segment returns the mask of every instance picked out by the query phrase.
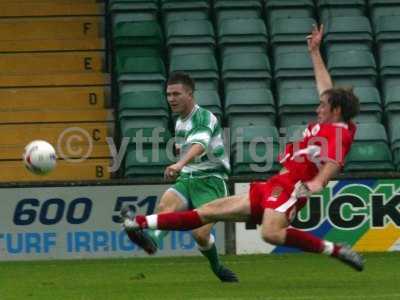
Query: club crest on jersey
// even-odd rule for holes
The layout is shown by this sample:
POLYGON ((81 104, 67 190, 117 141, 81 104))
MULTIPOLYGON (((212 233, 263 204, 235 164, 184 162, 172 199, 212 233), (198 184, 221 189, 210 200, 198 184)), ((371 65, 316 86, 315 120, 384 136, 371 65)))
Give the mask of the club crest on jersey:
POLYGON ((316 125, 312 127, 311 131, 311 135, 314 136, 318 135, 317 134, 320 130, 320 126, 321 125, 317 124, 316 125))
POLYGON ((282 192, 283 190, 284 189, 280 186, 275 186, 272 191, 271 193, 271 197, 278 198, 282 192))

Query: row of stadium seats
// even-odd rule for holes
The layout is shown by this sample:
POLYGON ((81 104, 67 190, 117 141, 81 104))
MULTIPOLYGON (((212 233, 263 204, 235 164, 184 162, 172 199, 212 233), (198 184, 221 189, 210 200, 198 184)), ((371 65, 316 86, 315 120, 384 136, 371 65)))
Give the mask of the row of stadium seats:
POLYGON ((146 1, 142 0, 111 0, 112 4, 111 8, 114 12, 118 10, 133 12, 136 14, 135 19, 144 19, 154 17, 159 11, 163 11, 163 24, 187 17, 191 19, 201 19, 208 15, 212 11, 217 22, 225 18, 252 17, 259 17, 264 16, 267 21, 272 23, 279 18, 306 17, 311 17, 317 15, 323 21, 333 16, 339 16, 370 15, 374 23, 382 16, 393 15, 400 15, 400 12, 397 1, 389 0, 309 0, 249 0, 251 1, 239 0, 230 1, 222 0, 150 0, 146 1))
MULTIPOLYGON (((279 135, 277 128, 273 126, 246 126, 237 128, 230 128, 230 150, 233 175, 249 175, 257 172, 270 174, 279 170, 279 165, 277 159, 279 152, 282 148, 282 142, 294 141, 300 137, 305 126, 292 126, 279 130, 284 134, 285 138, 279 135)), ((390 148, 386 132, 382 124, 374 123, 359 124, 352 148, 346 159, 344 171, 394 171, 399 162, 400 136, 398 132, 392 147, 393 155, 390 148)), ((138 175, 154 177, 161 176, 166 165, 170 164, 175 160, 171 144, 167 144, 166 136, 162 136, 161 142, 155 145, 152 140, 143 143, 141 147, 129 146, 127 151, 125 175, 134 177, 138 175)), ((154 130, 156 138, 160 131, 154 130)))
MULTIPOLYGON (((246 74, 253 77, 256 72, 268 88, 272 73, 279 92, 281 88, 294 86, 289 79, 294 77, 296 86, 303 86, 311 81, 301 82, 305 79, 312 79, 312 66, 306 48, 304 37, 310 30, 314 20, 306 18, 277 19, 277 29, 282 27, 286 30, 273 29, 271 40, 273 49, 272 61, 273 69, 271 69, 269 57, 265 55, 268 44, 267 32, 264 23, 258 18, 227 19, 223 21, 216 37, 210 20, 184 20, 173 22, 166 27, 166 46, 170 57, 163 62, 160 55, 152 56, 152 52, 162 50, 163 40, 162 31, 157 21, 129 22, 118 22, 118 13, 114 21, 114 37, 117 48, 117 73, 155 73, 165 77, 164 65, 169 62, 169 72, 181 69, 197 73, 198 77, 216 82, 219 72, 226 88, 233 76, 247 79, 246 74), (134 56, 148 56, 148 64, 142 64, 143 69, 127 69, 126 60, 134 56), (251 63, 236 58, 245 53, 251 63), (216 45, 221 57, 214 56, 216 45), (125 47, 135 47, 135 49, 121 49, 125 47)), ((329 20, 324 41, 328 65, 337 83, 353 84, 360 86, 375 86, 379 77, 385 90, 396 83, 399 63, 397 45, 394 41, 395 35, 382 32, 379 41, 382 41, 378 57, 378 67, 371 49, 373 42, 373 36, 367 17, 357 16, 355 17, 336 17, 329 20)))
MULTIPOLYGON (((275 137, 277 121, 281 128, 293 128, 313 118, 318 99, 315 89, 312 65, 306 47, 305 38, 318 18, 325 24, 324 52, 329 70, 337 84, 354 85, 361 102, 361 113, 357 121, 366 124, 361 126, 359 147, 355 146, 346 165, 347 170, 375 170, 372 162, 375 158, 379 170, 393 170, 395 165, 399 168, 398 149, 398 138, 395 133, 399 110, 399 102, 396 96, 396 83, 399 78, 395 50, 396 24, 384 25, 389 15, 396 14, 396 7, 400 7, 400 0, 391 12, 381 8, 385 2, 367 4, 363 1, 318 1, 315 7, 313 1, 266 1, 264 9, 261 1, 214 1, 213 5, 208 1, 151 1, 145 5, 143 1, 113 0, 111 4, 115 58, 115 72, 119 86, 119 118, 122 137, 136 137, 139 131, 149 141, 158 127, 164 129, 161 135, 165 144, 172 134, 169 126, 171 120, 165 98, 163 86, 168 73, 179 70, 190 73, 196 79, 197 89, 195 95, 197 102, 211 111, 234 133, 240 128, 250 128, 243 133, 246 138, 253 137, 255 133, 267 138, 266 132, 275 137), (376 128, 377 136, 363 139, 365 128, 376 128), (383 119, 388 125, 389 139, 381 123, 383 119), (382 101, 377 85, 380 80, 383 86, 382 101), (390 139, 394 156, 388 147, 390 139), (374 139, 381 145, 376 149, 374 139), (366 150, 362 143, 372 146, 366 150), (379 64, 377 68, 374 53, 379 64), (367 16, 371 16, 372 26, 367 16), (375 52, 375 44, 380 51, 375 52)), ((145 150, 148 161, 142 163, 136 159, 139 149, 131 142, 125 164, 125 177, 137 174, 160 175, 165 165, 171 161, 164 146, 160 146, 159 160, 150 164, 152 152, 149 145, 145 150)), ((235 174, 247 173, 251 161, 247 151, 241 162, 236 159, 237 146, 231 143, 233 169, 235 174)), ((238 135, 232 134, 229 138, 235 140, 238 135)))
POLYGON ((110 108, 110 80, 107 71, 104 17, 105 13, 104 3, 94 0, 49 1, 22 0, 18 1, 0 1, 0 97, 4 104, 0 109, 0 130, 2 137, 0 144, 0 163, 3 171, 0 176, 0 182, 21 181, 105 179, 111 177, 107 169, 110 162, 110 155, 106 137, 112 136, 114 126, 113 113, 110 108), (25 169, 21 160, 25 145, 34 139, 43 139, 55 145, 59 159, 56 171, 45 177, 34 176, 25 169), (82 156, 87 154, 89 159, 81 161, 82 156))

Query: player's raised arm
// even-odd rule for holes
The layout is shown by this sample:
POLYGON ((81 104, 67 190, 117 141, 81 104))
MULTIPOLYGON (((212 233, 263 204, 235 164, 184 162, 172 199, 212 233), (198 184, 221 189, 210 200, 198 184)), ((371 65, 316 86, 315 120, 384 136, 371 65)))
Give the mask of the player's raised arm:
POLYGON ((312 60, 319 96, 325 91, 332 88, 333 86, 332 80, 330 74, 329 74, 321 55, 320 51, 320 47, 323 35, 323 24, 318 28, 315 24, 311 34, 307 38, 308 48, 312 60))

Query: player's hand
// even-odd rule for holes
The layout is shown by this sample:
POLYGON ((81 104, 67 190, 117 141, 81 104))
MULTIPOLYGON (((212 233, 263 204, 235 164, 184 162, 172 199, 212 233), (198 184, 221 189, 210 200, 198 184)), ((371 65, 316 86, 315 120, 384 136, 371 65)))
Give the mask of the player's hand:
POLYGON ((306 37, 308 46, 308 50, 311 52, 315 51, 319 51, 323 35, 324 26, 322 24, 318 27, 317 25, 314 25, 311 34, 306 37))
POLYGON ((305 197, 308 198, 312 194, 305 182, 300 182, 295 185, 294 193, 296 198, 301 198, 305 197))
POLYGON ((305 183, 304 184, 307 188, 311 194, 314 193, 320 192, 323 188, 323 187, 319 182, 315 180, 312 180, 305 183))
POLYGON ((180 172, 183 167, 178 163, 171 165, 166 168, 164 173, 164 177, 166 180, 170 180, 174 179, 178 176, 180 172))

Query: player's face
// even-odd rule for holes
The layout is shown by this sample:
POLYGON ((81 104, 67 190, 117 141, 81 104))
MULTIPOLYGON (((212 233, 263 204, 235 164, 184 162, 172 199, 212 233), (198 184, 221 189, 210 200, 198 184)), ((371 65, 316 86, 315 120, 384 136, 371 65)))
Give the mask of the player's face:
POLYGON ((172 84, 167 86, 167 99, 172 111, 173 112, 177 113, 182 116, 187 115, 191 111, 193 103, 193 95, 190 89, 185 88, 185 86, 181 84, 172 84))
POLYGON ((333 110, 332 109, 330 104, 328 100, 328 96, 327 95, 323 95, 320 99, 320 103, 316 111, 318 119, 318 123, 322 124, 325 123, 330 123, 337 122, 338 120, 338 113, 337 109, 333 110))

